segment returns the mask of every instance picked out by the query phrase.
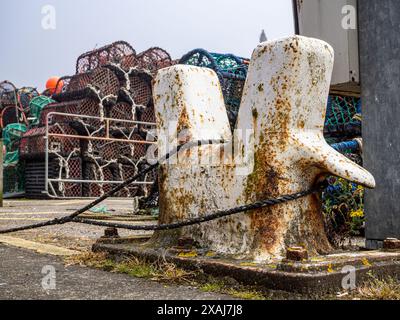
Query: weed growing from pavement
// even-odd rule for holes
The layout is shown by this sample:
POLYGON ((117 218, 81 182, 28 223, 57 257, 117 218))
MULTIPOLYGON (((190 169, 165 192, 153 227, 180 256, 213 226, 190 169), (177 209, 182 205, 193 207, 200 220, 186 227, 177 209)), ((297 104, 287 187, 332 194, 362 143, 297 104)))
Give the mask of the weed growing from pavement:
POLYGON ((208 281, 200 285, 199 289, 205 292, 215 292, 227 294, 239 299, 254 300, 264 300, 268 299, 268 296, 262 292, 262 291, 250 286, 246 286, 237 284, 232 284, 232 279, 222 278, 217 278, 209 276, 208 281))
POLYGON ((111 272, 123 273, 135 277, 144 278, 167 283, 184 284, 194 286, 205 292, 210 292, 228 294, 236 298, 256 300, 266 299, 265 295, 253 287, 240 285, 236 281, 232 284, 233 279, 223 278, 217 278, 203 273, 199 271, 189 271, 179 268, 174 264, 163 261, 159 261, 154 263, 150 263, 137 258, 126 259, 118 262, 110 259, 105 253, 96 253, 88 252, 79 255, 71 256, 65 258, 65 263, 67 266, 76 265, 91 267, 111 272))
POLYGON ((384 279, 381 279, 372 274, 369 274, 371 279, 359 288, 357 289, 355 294, 358 298, 362 299, 371 300, 400 300, 400 282, 392 277, 388 277, 384 279))
POLYGON ((326 299, 330 300, 334 299, 347 300, 400 300, 400 283, 397 279, 389 278, 381 279, 370 273, 370 279, 356 289, 340 296, 327 295, 309 296, 262 289, 256 286, 248 286, 242 285, 233 279, 228 277, 221 278, 202 273, 201 271, 189 271, 182 269, 171 263, 160 261, 154 263, 150 263, 140 259, 134 258, 117 261, 111 259, 104 253, 96 253, 88 252, 80 255, 70 256, 65 258, 66 265, 77 265, 95 268, 110 272, 123 273, 135 277, 143 278, 170 284, 184 284, 199 288, 202 292, 210 292, 230 295, 235 298, 253 300, 282 299, 326 299))
POLYGON ((200 290, 201 290, 204 292, 221 292, 224 288, 224 283, 221 281, 217 282, 209 282, 204 284, 200 286, 200 290))
POLYGON ((65 259, 66 265, 78 265, 92 267, 107 271, 127 274, 131 276, 142 278, 146 278, 159 281, 165 281, 177 283, 189 283, 195 277, 196 273, 178 268, 173 264, 163 261, 152 263, 136 258, 126 259, 118 262, 108 258, 106 254, 102 253, 96 253, 88 252, 80 255, 70 256, 65 259))
POLYGON ((226 292, 229 294, 235 297, 240 299, 253 300, 265 300, 269 298, 259 291, 255 290, 242 290, 230 289, 226 292))

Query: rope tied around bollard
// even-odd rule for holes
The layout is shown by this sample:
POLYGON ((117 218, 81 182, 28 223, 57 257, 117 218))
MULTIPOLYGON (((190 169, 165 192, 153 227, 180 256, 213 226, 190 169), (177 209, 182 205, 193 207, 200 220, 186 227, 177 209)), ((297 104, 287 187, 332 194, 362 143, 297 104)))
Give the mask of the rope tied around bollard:
POLYGON ((325 182, 318 184, 309 190, 255 202, 253 203, 223 210, 219 210, 213 213, 199 217, 189 219, 174 223, 157 225, 132 225, 94 221, 87 219, 79 218, 79 215, 85 212, 121 190, 128 185, 137 180, 156 168, 162 163, 183 150, 192 148, 197 146, 226 143, 228 141, 222 140, 197 140, 199 141, 189 142, 179 146, 161 158, 155 164, 151 165, 125 181, 103 195, 70 215, 35 224, 2 230, 0 230, 0 234, 3 234, 33 229, 54 225, 58 225, 65 224, 70 222, 87 224, 99 226, 120 228, 130 230, 145 230, 143 231, 169 230, 202 223, 218 219, 247 211, 263 208, 269 206, 280 204, 299 199, 308 195, 322 191, 326 186, 325 182))
POLYGON ((74 218, 72 222, 82 223, 92 225, 117 228, 131 230, 155 231, 162 230, 170 230, 202 223, 211 221, 236 214, 265 207, 284 203, 296 200, 305 196, 322 191, 326 186, 323 182, 315 187, 307 191, 304 191, 289 195, 286 195, 275 198, 268 199, 229 209, 216 211, 216 212, 199 217, 189 219, 174 223, 157 225, 132 225, 94 221, 82 218, 74 218))

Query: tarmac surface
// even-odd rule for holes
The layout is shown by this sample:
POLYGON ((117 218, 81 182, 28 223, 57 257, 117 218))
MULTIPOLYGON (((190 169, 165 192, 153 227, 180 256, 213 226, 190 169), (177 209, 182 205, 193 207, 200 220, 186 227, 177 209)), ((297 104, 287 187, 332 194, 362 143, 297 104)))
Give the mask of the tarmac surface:
MULTIPOLYGON (((90 202, 90 200, 38 200, 14 199, 12 200, 5 200, 3 208, 0 208, 0 230, 37 223, 65 216, 71 214, 77 209, 82 207, 90 202)), ((104 234, 104 227, 94 226, 76 223, 68 223, 61 225, 57 225, 13 233, 9 235, 28 240, 52 244, 75 250, 88 251, 96 240, 104 234)), ((105 206, 109 212, 95 215, 110 219, 118 215, 134 218, 139 220, 134 222, 118 221, 122 223, 143 224, 154 224, 157 220, 148 220, 152 218, 148 217, 134 215, 133 201, 122 199, 111 199, 105 201, 96 207, 105 206)), ((135 232, 119 229, 120 236, 140 235, 147 234, 152 235, 148 232, 136 231, 135 232)))
POLYGON ((161 299, 169 300, 173 299, 184 300, 222 300, 231 299, 231 296, 203 292, 193 287, 185 286, 167 285, 149 280, 137 278, 126 275, 77 266, 64 266, 61 258, 54 256, 43 255, 26 250, 0 244, 0 300, 68 300, 72 299, 85 300, 157 300, 161 299))
MULTIPOLYGON (((138 300, 177 299, 189 300, 193 299, 208 300, 232 299, 226 295, 203 292, 193 287, 181 285, 168 285, 150 280, 78 266, 65 266, 62 256, 71 253, 89 251, 93 243, 104 234, 104 227, 100 227, 75 223, 53 226, 8 234, 0 236, 0 299, 96 299, 129 299, 138 300), (41 286, 47 271, 54 268, 56 289, 45 289, 41 286)), ((90 200, 36 200, 14 199, 4 201, 4 207, 0 209, 0 230, 18 226, 27 225, 71 214, 75 210, 90 202, 90 200)), ((119 222, 137 224, 153 224, 157 222, 152 217, 134 215, 133 202, 125 199, 107 200, 98 206, 106 206, 108 213, 88 213, 112 221, 118 219, 119 222)), ((121 236, 142 235, 152 233, 118 230, 121 236)))

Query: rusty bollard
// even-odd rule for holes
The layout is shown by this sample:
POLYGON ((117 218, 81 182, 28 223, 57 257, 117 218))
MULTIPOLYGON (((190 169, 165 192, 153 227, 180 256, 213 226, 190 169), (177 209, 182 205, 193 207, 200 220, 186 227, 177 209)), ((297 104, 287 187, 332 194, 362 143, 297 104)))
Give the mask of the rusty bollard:
MULTIPOLYGON (((178 65, 160 70, 154 84, 155 107, 159 132, 159 153, 164 154, 183 142, 210 139, 222 139, 229 142, 217 145, 199 146, 183 152, 161 166, 160 183, 160 224, 201 216, 216 210, 232 208, 238 205, 308 190, 327 175, 335 175, 371 188, 375 186, 374 178, 370 173, 333 149, 325 141, 323 131, 334 58, 333 50, 330 45, 320 40, 297 36, 262 43, 253 51, 234 134, 231 133, 218 77, 211 69, 182 65, 178 65)), ((165 246, 176 245, 178 238, 191 237, 199 246, 218 253, 260 261, 265 261, 284 258, 288 247, 301 243, 310 255, 328 253, 333 250, 325 234, 320 199, 315 193, 300 199, 173 231, 156 231, 153 237, 154 242, 165 246)))
POLYGON ((383 249, 386 250, 400 250, 400 240, 396 238, 388 238, 384 240, 383 245, 383 249))
POLYGON ((109 227, 104 230, 104 237, 103 235, 102 239, 106 239, 119 238, 118 229, 113 227, 109 227))
POLYGON ((291 247, 287 249, 286 254, 286 258, 287 260, 296 261, 301 261, 308 260, 308 254, 307 250, 302 247, 291 247))

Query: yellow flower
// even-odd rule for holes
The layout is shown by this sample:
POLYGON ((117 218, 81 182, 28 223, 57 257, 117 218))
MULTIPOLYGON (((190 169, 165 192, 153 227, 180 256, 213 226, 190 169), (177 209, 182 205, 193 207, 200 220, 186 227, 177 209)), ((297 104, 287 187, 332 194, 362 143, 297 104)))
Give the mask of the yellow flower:
POLYGON ((197 257, 197 252, 193 251, 189 252, 182 252, 178 254, 179 257, 184 258, 192 258, 197 257))
POLYGON ((368 260, 368 259, 364 257, 362 260, 363 265, 368 267, 372 265, 371 264, 368 260))
POLYGON ((364 214, 362 210, 360 208, 359 210, 351 212, 350 215, 353 218, 360 217, 360 218, 364 217, 364 214))
POLYGON ((240 263, 240 266, 249 267, 254 267, 258 266, 258 264, 253 262, 244 262, 240 263))

